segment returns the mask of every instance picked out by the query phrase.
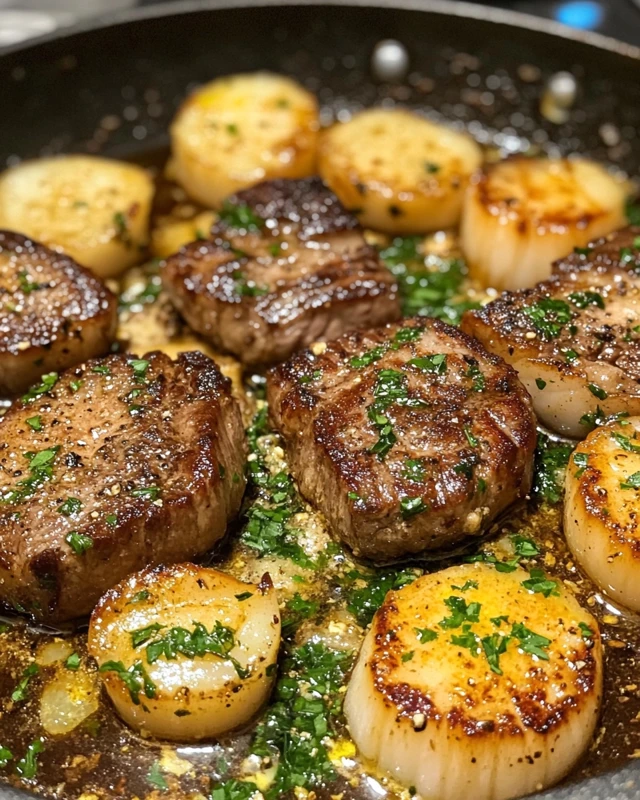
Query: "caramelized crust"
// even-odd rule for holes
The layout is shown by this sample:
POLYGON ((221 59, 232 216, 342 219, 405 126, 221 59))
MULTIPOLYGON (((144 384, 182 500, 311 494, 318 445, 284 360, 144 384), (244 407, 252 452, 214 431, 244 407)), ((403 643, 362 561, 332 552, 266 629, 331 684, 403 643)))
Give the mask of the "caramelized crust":
MULTIPOLYGON (((532 596, 521 584, 529 575, 521 570, 506 574, 492 572, 493 567, 474 565, 473 569, 461 567, 430 575, 408 589, 390 593, 374 618, 368 644, 366 668, 370 671, 372 685, 397 711, 397 718, 410 720, 423 713, 426 719, 445 723, 461 735, 474 737, 521 736, 527 731, 550 736, 571 716, 579 715, 601 690, 601 642, 594 620, 568 595, 546 598, 532 596), (465 602, 481 601, 480 623, 472 627, 478 637, 495 632, 497 627, 488 619, 507 612, 510 622, 524 621, 527 626, 553 639, 548 652, 548 660, 534 659, 514 642, 500 658, 501 675, 490 672, 483 657, 450 643, 450 634, 438 627, 438 621, 450 613, 442 599, 459 592, 459 574, 474 576, 480 587, 467 590, 464 595, 465 602), (415 624, 438 631, 438 642, 420 650, 412 661, 422 660, 423 676, 431 676, 440 668, 446 671, 438 682, 406 680, 414 664, 405 665, 404 655, 416 646, 415 624), (593 635, 585 640, 579 626, 580 621, 588 626, 593 635), (420 584, 430 587, 420 592, 420 584)), ((415 664, 415 671, 420 677, 420 665, 415 664)))
POLYGON ((565 257, 555 262, 552 267, 553 273, 568 273, 585 270, 604 272, 620 269, 633 272, 637 272, 640 267, 640 226, 628 226, 591 242, 584 248, 578 248, 565 257))
POLYGON ((175 362, 157 351, 141 359, 120 355, 92 361, 65 372, 49 391, 16 403, 0 422, 0 600, 7 606, 27 611, 39 619, 62 620, 88 613, 102 593, 129 574, 147 565, 187 560, 205 552, 224 535, 227 523, 238 511, 244 490, 245 441, 239 409, 230 392, 230 383, 207 356, 196 352, 181 354, 175 362))
POLYGON ((117 308, 117 299, 100 280, 70 258, 16 233, 0 230, 0 393, 12 395, 23 391, 45 373, 66 368, 94 356, 106 353, 115 336, 117 308))
POLYGON ((295 181, 271 181, 232 196, 212 232, 213 242, 193 242, 168 260, 162 278, 173 302, 191 326, 218 348, 236 355, 245 365, 279 362, 316 339, 333 337, 353 328, 397 319, 400 315, 397 287, 391 274, 381 263, 374 248, 366 245, 361 227, 318 178, 295 181))
POLYGON ((483 532, 496 515, 530 490, 536 426, 529 398, 513 370, 460 331, 440 321, 418 318, 368 331, 348 333, 325 346, 315 346, 268 373, 268 397, 273 421, 284 437, 293 473, 303 494, 326 515, 334 534, 360 555, 382 563, 411 554, 442 548, 483 532), (380 441, 391 442, 386 453, 380 453, 380 441), (383 419, 376 418, 375 402, 383 419), (441 364, 433 369, 433 357, 441 364))

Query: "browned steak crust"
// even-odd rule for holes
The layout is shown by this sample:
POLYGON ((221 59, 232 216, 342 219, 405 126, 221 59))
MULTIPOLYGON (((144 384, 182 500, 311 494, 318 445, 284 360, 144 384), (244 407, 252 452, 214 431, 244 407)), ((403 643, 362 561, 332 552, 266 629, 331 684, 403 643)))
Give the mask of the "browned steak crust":
POLYGON ((98 278, 69 258, 16 233, 0 230, 0 393, 10 396, 23 391, 46 372, 63 369, 107 352, 115 336, 117 320, 117 299, 98 278))
POLYGON ((102 593, 129 574, 147 565, 187 560, 207 551, 225 532, 228 521, 237 514, 244 490, 245 439, 239 409, 231 394, 229 380, 223 377, 212 360, 198 352, 183 353, 174 361, 156 351, 140 359, 124 354, 93 360, 63 373, 48 392, 43 384, 12 407, 0 422, 0 600, 7 606, 25 610, 40 619, 62 620, 89 613, 102 593))
POLYGON ((316 178, 301 180, 281 180, 264 183, 231 197, 212 231, 213 241, 192 243, 167 260, 162 279, 175 305, 191 326, 218 348, 233 354, 246 364, 277 363, 315 340, 333 337, 359 326, 376 324, 400 318, 400 307, 395 280, 379 259, 375 249, 367 245, 357 220, 341 206, 337 198, 316 178))
POLYGON ((321 347, 306 350, 268 373, 268 396, 273 422, 284 438, 292 469, 303 495, 326 515, 333 533, 360 555, 381 563, 450 545, 482 532, 498 513, 530 490, 536 431, 530 400, 514 370, 457 329, 437 320, 416 318, 372 330, 349 333, 321 347))
POLYGON ((640 226, 628 226, 590 243, 586 248, 578 248, 571 254, 553 263, 553 273, 564 273, 585 270, 592 270, 603 272, 619 269, 636 272, 640 270, 640 226))

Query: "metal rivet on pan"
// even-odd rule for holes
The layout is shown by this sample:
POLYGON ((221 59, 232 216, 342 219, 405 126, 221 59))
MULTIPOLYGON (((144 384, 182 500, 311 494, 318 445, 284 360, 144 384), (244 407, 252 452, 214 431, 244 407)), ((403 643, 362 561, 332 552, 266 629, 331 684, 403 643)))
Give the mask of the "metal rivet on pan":
POLYGON ((401 42, 391 39, 379 41, 374 48, 371 59, 371 68, 374 78, 380 81, 390 83, 398 83, 404 81, 409 68, 409 55, 406 48, 401 42))
POLYGON ((558 124, 565 122, 569 117, 570 110, 575 103, 578 92, 578 84, 574 74, 564 71, 560 71, 550 76, 541 99, 540 108, 541 114, 551 122, 558 124))

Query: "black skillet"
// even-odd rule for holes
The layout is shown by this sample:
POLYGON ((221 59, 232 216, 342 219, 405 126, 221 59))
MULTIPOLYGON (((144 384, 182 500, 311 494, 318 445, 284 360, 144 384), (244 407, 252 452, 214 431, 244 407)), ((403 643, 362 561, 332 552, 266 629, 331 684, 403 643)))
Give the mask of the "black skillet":
MULTIPOLYGON (((640 50, 596 35, 572 33, 561 27, 518 14, 432 0, 375 0, 375 6, 319 4, 288 5, 255 0, 172 3, 115 15, 107 19, 0 54, 0 168, 20 159, 61 152, 87 152, 140 158, 166 147, 168 125, 181 98, 196 84, 218 75, 262 68, 291 74, 319 95, 327 123, 339 109, 398 102, 466 127, 482 142, 498 144, 505 151, 534 147, 548 152, 583 153, 637 175, 640 170, 640 50), (577 99, 563 124, 549 122, 540 114, 540 100, 547 80, 559 70, 569 70, 577 79, 577 99), (405 79, 393 84, 379 83, 371 73, 371 55, 378 41, 390 38, 401 41, 408 51, 411 64, 405 79)), ((640 764, 613 757, 594 777, 571 779, 541 796, 555 800, 629 800, 640 797, 640 764)), ((0 787, 0 798, 28 797, 25 792, 0 787)))

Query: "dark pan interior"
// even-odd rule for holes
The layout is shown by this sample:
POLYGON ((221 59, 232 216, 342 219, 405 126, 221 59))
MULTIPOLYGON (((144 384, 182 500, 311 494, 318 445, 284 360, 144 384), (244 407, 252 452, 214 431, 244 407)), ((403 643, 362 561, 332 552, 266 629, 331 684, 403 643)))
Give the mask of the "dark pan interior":
MULTIPOLYGON (((640 163, 640 62, 637 50, 596 39, 564 38, 537 30, 527 18, 501 13, 480 20, 478 7, 455 7, 455 14, 443 14, 445 3, 388 2, 388 7, 297 5, 225 8, 218 3, 166 6, 119 16, 116 23, 47 40, 0 56, 0 98, 4 121, 0 129, 0 166, 14 163, 19 159, 72 151, 136 157, 167 146, 167 128, 180 99, 199 82, 227 73, 265 68, 293 75, 319 96, 328 123, 340 109, 399 102, 422 109, 435 119, 444 118, 467 128, 482 142, 497 144, 506 151, 526 150, 533 146, 549 152, 582 153, 617 165, 635 177, 640 163), (558 70, 570 70, 578 78, 579 97, 566 122, 557 126, 540 117, 539 102, 546 79, 558 70), (369 66, 373 46, 384 38, 396 38, 407 46, 412 64, 405 84, 383 85, 372 79, 369 66)), ((546 793, 543 797, 614 800, 640 797, 640 764, 632 764, 581 783, 573 782, 546 793)), ((0 788, 0 798, 27 796, 12 789, 0 788)))

